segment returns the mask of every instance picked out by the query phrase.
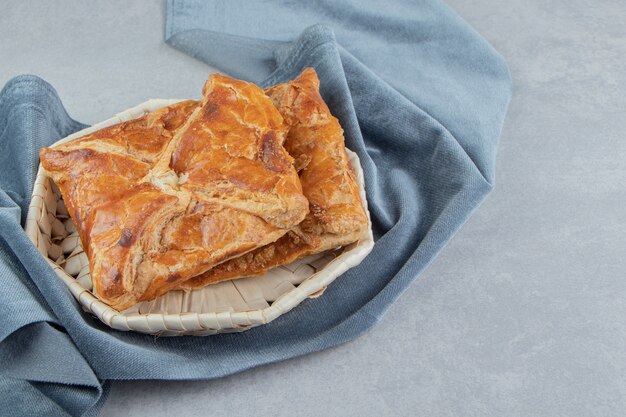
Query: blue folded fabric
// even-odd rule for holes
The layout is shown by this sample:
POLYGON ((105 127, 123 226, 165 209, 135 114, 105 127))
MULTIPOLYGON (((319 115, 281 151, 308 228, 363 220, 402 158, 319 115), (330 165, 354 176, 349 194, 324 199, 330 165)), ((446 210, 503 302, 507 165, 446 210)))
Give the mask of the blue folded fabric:
POLYGON ((38 149, 85 126, 69 118, 53 88, 35 76, 19 76, 8 83, 0 94, 0 345, 0 409, 12 415, 96 415, 104 401, 111 379, 208 379, 323 349, 352 339, 371 327, 436 255, 493 187, 495 151, 510 95, 510 77, 501 56, 442 2, 390 1, 382 9, 379 2, 300 2, 192 1, 170 0, 167 5, 166 42, 232 75, 266 86, 293 79, 306 67, 315 67, 321 80, 321 93, 345 130, 347 147, 358 153, 365 172, 368 200, 377 244, 363 263, 336 280, 320 298, 308 301, 268 325, 242 333, 205 337, 156 338, 136 333, 114 331, 83 312, 22 231, 38 161, 38 149))

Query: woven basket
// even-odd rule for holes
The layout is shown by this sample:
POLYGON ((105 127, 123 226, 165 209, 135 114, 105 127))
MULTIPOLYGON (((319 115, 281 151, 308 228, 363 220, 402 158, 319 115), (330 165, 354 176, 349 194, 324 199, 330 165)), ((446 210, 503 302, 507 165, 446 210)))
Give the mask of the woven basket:
MULTIPOLYGON (((291 264, 273 269, 260 277, 229 280, 192 291, 172 291, 150 302, 143 302, 123 311, 117 311, 93 296, 87 256, 83 251, 79 237, 58 189, 40 166, 37 175, 25 227, 28 236, 83 308, 114 329, 167 336, 190 335, 209 335, 228 332, 237 332, 268 323, 277 317, 289 311, 307 298, 319 297, 329 284, 348 269, 359 264, 371 250, 374 243, 370 225, 366 234, 358 242, 337 250, 300 259, 291 264)), ((140 117, 159 108, 173 104, 182 100, 153 99, 118 114, 114 117, 62 139, 55 144, 64 143, 114 124, 140 117)), ((363 175, 357 155, 348 151, 349 159, 357 178, 368 217, 363 175)))

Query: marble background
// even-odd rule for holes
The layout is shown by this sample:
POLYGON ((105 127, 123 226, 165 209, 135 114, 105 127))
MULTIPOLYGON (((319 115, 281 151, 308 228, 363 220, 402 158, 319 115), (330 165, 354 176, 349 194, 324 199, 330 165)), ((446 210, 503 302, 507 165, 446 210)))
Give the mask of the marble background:
MULTIPOLYGON (((377 327, 353 342, 320 353, 256 369, 216 381, 180 382, 141 381, 116 383, 101 416, 364 416, 626 416, 626 23, 626 3, 622 0, 491 0, 449 0, 449 4, 495 46, 509 62, 515 90, 499 148, 496 189, 434 263, 390 310, 377 327)), ((90 124, 150 98, 199 97, 199 87, 213 69, 163 44, 164 7, 160 1, 27 1, 5 3, 0 18, 0 85, 19 73, 35 73, 55 86, 73 118, 90 124)))

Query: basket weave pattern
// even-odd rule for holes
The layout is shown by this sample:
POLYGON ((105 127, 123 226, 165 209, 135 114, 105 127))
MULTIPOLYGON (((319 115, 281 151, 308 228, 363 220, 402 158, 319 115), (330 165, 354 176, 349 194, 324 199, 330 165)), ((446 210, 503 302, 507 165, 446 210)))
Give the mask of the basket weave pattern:
MULTIPOLYGON (((28 236, 83 308, 114 329, 169 336, 186 335, 209 335, 218 333, 243 331, 252 327, 268 323, 296 306, 306 298, 319 296, 332 281, 348 269, 357 265, 371 251, 374 242, 370 226, 366 235, 359 241, 343 248, 304 258, 269 271, 261 277, 229 280, 191 291, 171 291, 153 301, 140 303, 124 311, 117 311, 99 300, 93 294, 88 259, 82 248, 80 239, 57 187, 40 166, 35 183, 25 227, 28 236)), ((67 142, 108 126, 142 116, 161 107, 173 104, 181 100, 166 100, 154 99, 125 111, 112 118, 62 139, 58 144, 67 142)), ((348 151, 349 159, 357 178, 368 217, 362 171, 356 154, 348 151)))

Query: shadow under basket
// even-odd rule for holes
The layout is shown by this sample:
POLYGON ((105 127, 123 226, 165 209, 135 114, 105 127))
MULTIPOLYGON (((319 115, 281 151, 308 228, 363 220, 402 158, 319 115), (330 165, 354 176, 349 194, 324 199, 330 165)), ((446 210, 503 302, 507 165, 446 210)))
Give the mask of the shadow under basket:
MULTIPOLYGON (((320 296, 328 285, 347 270, 359 264, 372 249, 374 244, 370 220, 367 232, 359 241, 345 247, 301 259, 287 265, 278 267, 259 277, 229 280, 191 291, 171 291, 152 301, 140 303, 124 311, 115 310, 95 297, 92 290, 88 259, 82 248, 81 242, 58 189, 40 165, 37 175, 25 227, 28 236, 84 309, 114 329, 166 336, 193 335, 201 336, 230 332, 239 332, 257 326, 266 324, 300 304, 303 300, 320 296)), ((153 99, 120 113, 114 117, 62 139, 55 144, 65 143, 114 124, 140 117, 159 108, 173 104, 181 100, 153 99)), ((359 185, 362 200, 369 220, 362 170, 357 155, 347 149, 348 156, 359 185)))

